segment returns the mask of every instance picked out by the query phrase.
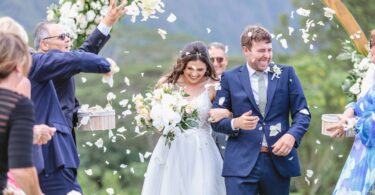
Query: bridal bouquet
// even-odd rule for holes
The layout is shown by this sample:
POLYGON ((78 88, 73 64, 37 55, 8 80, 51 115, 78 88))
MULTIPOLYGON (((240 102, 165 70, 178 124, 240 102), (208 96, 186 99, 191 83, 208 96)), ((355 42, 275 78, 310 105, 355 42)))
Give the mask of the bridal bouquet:
POLYGON ((371 62, 370 58, 362 55, 357 52, 350 44, 348 41, 343 43, 343 48, 344 52, 340 54, 337 58, 339 60, 350 60, 353 64, 353 69, 349 71, 349 75, 346 78, 342 85, 342 88, 346 95, 354 102, 357 100, 357 96, 361 93, 361 86, 363 83, 363 79, 365 75, 371 64, 371 62))
POLYGON ((145 94, 145 96, 139 94, 132 98, 135 105, 136 113, 135 119, 139 127, 144 127, 148 129, 155 129, 159 133, 166 137, 166 145, 170 145, 173 140, 174 140, 175 136, 187 129, 193 128, 198 126, 199 121, 197 109, 184 98, 188 95, 181 89, 171 84, 164 84, 150 92, 145 94))
MULTIPOLYGON (((109 6, 109 0, 60 0, 58 4, 52 4, 47 7, 47 21, 55 21, 67 27, 72 39, 73 48, 79 47, 90 33, 94 30, 101 20, 106 14, 108 10, 109 6)), ((128 0, 127 13, 129 15, 132 17, 132 22, 135 22, 136 17, 142 13, 143 18, 142 21, 145 21, 149 18, 156 18, 155 14, 158 12, 161 13, 165 11, 163 9, 164 5, 161 0, 128 0)))

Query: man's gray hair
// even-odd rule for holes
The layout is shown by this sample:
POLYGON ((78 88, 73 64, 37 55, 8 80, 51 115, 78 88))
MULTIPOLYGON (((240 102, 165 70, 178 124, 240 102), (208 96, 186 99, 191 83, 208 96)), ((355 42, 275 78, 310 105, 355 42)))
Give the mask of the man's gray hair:
POLYGON ((34 46, 37 51, 40 47, 40 42, 45 38, 49 36, 48 25, 52 24, 56 24, 55 22, 47 21, 42 21, 44 22, 40 22, 36 27, 34 31, 33 37, 34 39, 34 46))
POLYGON ((223 43, 217 42, 210 42, 212 43, 208 44, 208 49, 213 48, 221 49, 222 50, 226 53, 227 51, 226 52, 226 47, 223 43))

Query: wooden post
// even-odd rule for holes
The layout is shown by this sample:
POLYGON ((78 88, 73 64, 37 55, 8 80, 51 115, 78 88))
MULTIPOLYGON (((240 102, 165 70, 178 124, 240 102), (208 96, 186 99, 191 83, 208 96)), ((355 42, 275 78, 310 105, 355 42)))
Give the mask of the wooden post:
POLYGON ((359 53, 367 57, 368 51, 367 45, 368 41, 366 37, 366 36, 351 13, 347 8, 344 3, 343 4, 341 0, 322 0, 324 4, 335 11, 336 18, 337 18, 349 36, 354 37, 352 40, 356 48, 359 53))

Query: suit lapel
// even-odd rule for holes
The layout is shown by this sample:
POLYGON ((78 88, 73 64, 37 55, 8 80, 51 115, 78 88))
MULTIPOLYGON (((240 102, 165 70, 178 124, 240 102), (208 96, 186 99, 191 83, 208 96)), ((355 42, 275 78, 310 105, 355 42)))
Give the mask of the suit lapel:
POLYGON ((243 86, 246 93, 250 101, 253 105, 253 107, 258 111, 256 112, 260 113, 260 111, 257 104, 256 103, 252 90, 251 84, 250 81, 248 69, 247 70, 246 63, 245 66, 244 64, 240 70, 240 78, 241 82, 240 82, 243 86))
MULTIPOLYGON (((272 102, 273 98, 275 94, 276 89, 279 79, 279 78, 274 77, 272 80, 273 74, 273 72, 269 71, 268 74, 268 78, 267 95, 267 102, 265 110, 265 117, 270 109, 270 106, 272 102)), ((270 65, 270 67, 271 69, 273 65, 270 65)))

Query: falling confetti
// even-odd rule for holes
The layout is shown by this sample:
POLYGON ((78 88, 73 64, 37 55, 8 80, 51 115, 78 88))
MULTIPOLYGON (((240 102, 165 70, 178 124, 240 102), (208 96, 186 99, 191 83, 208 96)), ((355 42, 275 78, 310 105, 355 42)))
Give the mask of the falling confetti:
POLYGON ((167 21, 171 23, 175 22, 177 18, 176 17, 173 13, 169 13, 171 14, 167 17, 167 21))
POLYGON ((306 9, 300 8, 296 10, 296 12, 297 14, 305 17, 309 17, 311 11, 306 9))
POLYGON ((220 99, 219 97, 218 103, 221 107, 223 105, 225 101, 225 97, 221 97, 220 99))
POLYGON ((167 32, 165 30, 158 28, 158 33, 161 37, 164 41, 166 38, 167 32))
POLYGON ((127 86, 130 86, 130 82, 127 76, 126 78, 125 76, 124 81, 127 86))
POLYGON ((93 172, 92 169, 86 169, 88 170, 84 170, 84 171, 88 176, 92 176, 93 172))
POLYGON ((286 39, 281 39, 280 42, 283 48, 288 48, 288 45, 286 39))
POLYGON ((208 35, 209 33, 210 35, 211 29, 207 27, 206 30, 208 35))
POLYGON ((113 195, 114 193, 114 189, 112 188, 107 188, 106 191, 109 195, 113 195))
POLYGON ((310 178, 312 177, 314 173, 313 170, 306 170, 306 175, 309 179, 310 178))
POLYGON ((95 142, 95 144, 98 148, 102 148, 103 146, 103 140, 104 139, 100 138, 95 142))

